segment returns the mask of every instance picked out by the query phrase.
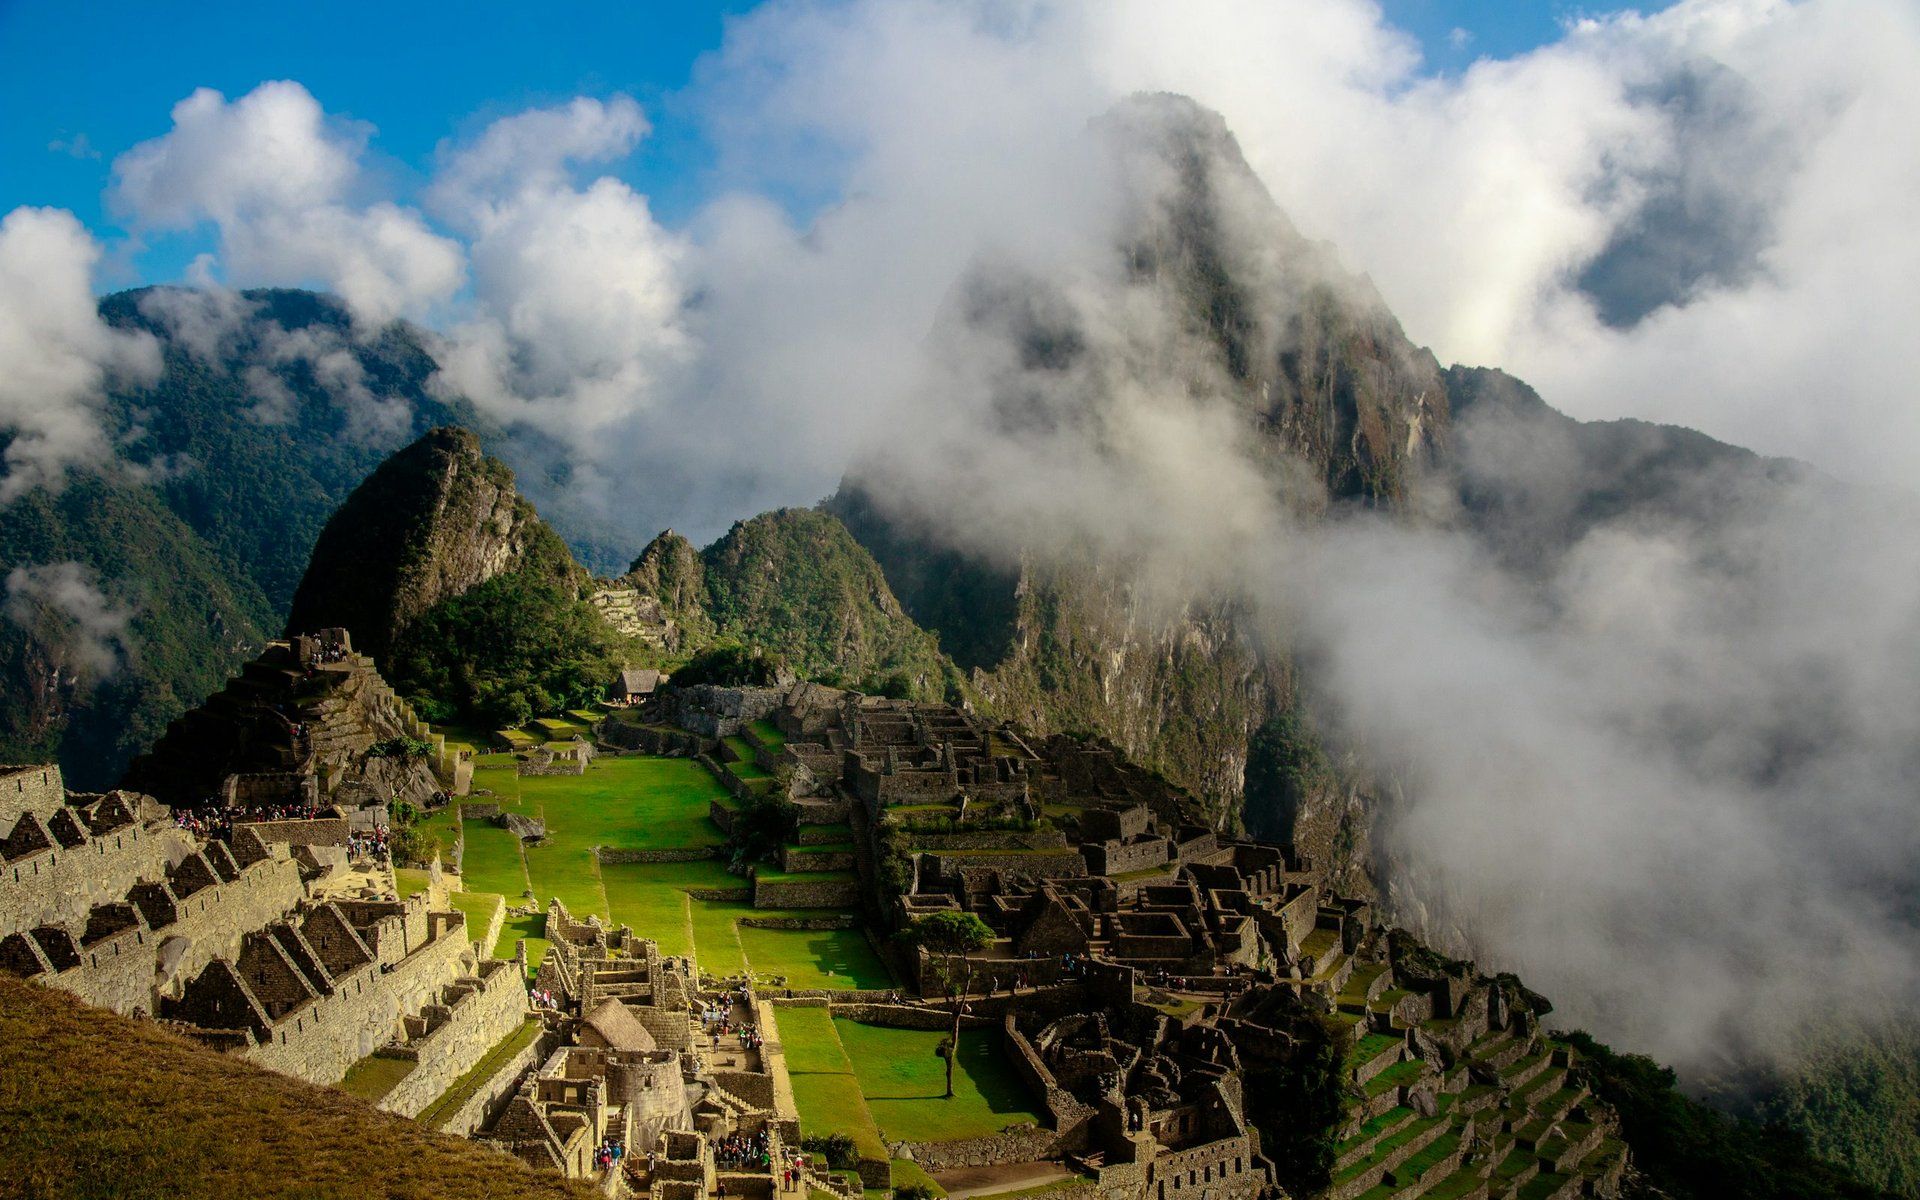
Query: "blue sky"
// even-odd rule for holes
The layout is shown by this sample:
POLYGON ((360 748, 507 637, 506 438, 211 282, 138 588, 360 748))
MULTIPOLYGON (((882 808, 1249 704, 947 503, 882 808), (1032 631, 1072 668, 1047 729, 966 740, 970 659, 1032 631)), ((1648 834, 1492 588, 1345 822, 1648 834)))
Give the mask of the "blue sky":
MULTIPOLYGON (((267 78, 298 79, 334 114, 371 123, 379 130, 371 146, 386 169, 403 177, 424 172, 438 143, 503 114, 577 95, 630 94, 644 105, 655 131, 619 171, 669 224, 686 216, 707 195, 711 157, 696 116, 677 100, 700 56, 720 46, 727 15, 754 8, 751 3, 632 3, 572 5, 561 18, 543 6, 492 2, 377 4, 360 2, 275 6, 207 0, 188 5, 58 0, 0 0, 0 212, 24 203, 69 208, 112 245, 122 232, 102 200, 115 154, 167 130, 169 108, 197 87, 209 86, 236 98, 267 78)), ((1420 39, 1433 70, 1457 72, 1479 55, 1508 56, 1553 39, 1567 6, 1555 3, 1478 4, 1457 0, 1386 0, 1388 18, 1420 39)), ((109 259, 101 282, 109 287, 174 278, 207 243, 203 234, 165 237, 109 259)))

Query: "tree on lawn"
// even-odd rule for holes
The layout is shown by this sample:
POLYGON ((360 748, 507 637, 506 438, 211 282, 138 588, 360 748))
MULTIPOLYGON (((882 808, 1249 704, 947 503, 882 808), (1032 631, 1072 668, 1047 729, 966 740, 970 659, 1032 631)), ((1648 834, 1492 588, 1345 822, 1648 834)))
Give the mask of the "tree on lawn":
POLYGON ((924 949, 935 958, 939 978, 948 995, 951 1018, 951 1033, 940 1051, 946 1062, 946 1099, 954 1096, 953 1079, 961 1028, 961 1016, 971 980, 971 955, 992 944, 995 934, 975 913, 946 910, 917 917, 903 933, 909 943, 924 949))

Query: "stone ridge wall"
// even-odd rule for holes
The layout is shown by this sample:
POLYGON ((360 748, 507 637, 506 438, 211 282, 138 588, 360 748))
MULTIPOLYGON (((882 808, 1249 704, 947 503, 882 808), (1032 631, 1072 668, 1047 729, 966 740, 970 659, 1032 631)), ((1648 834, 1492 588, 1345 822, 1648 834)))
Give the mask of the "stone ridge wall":
POLYGON ((848 879, 829 882, 780 882, 756 880, 753 889, 753 905, 757 908, 818 908, 851 907, 859 904, 859 885, 857 880, 848 879))
POLYGON ((710 888, 682 888, 691 898, 701 900, 739 902, 750 901, 753 897, 753 889, 749 887, 720 887, 710 888))
POLYGON ((58 765, 42 765, 2 768, 0 775, 0 831, 10 831, 22 815, 30 813, 44 821, 66 804, 63 776, 58 765))
POLYGON ((701 742, 698 736, 687 731, 651 726, 638 725, 614 719, 601 722, 595 729, 597 741, 621 751, 660 756, 690 757, 698 754, 701 742))
POLYGON ((718 857, 718 847, 684 847, 649 849, 622 849, 599 847, 595 850, 597 861, 603 864, 666 863, 696 861, 718 857))
POLYGON ((462 997, 452 1008, 449 1021, 406 1047, 415 1052, 416 1066, 380 1103, 379 1108, 408 1117, 417 1116, 489 1053, 495 1046, 519 1029, 527 1014, 527 994, 511 962, 483 963, 479 988, 462 997))
MULTIPOLYGON (((58 845, 0 866, 0 936, 49 924, 63 925, 83 921, 94 904, 119 902, 136 882, 161 879, 170 863, 190 854, 196 845, 191 835, 167 825, 143 826, 137 821, 91 838, 70 850, 58 845)), ((0 790, 14 781, 0 778, 0 790)), ((11 833, 11 827, 0 823, 0 830, 11 833)))
POLYGON ((279 920, 306 895, 297 864, 289 859, 267 858, 242 869, 238 878, 206 886, 174 904, 174 918, 152 928, 144 917, 117 937, 82 949, 82 962, 67 970, 38 977, 43 983, 72 993, 88 1003, 124 1014, 154 1010, 156 987, 167 995, 198 974, 217 957, 237 957, 244 935, 279 920), (178 937, 185 948, 166 977, 156 984, 158 948, 178 937))
POLYGON ((439 1132, 459 1137, 470 1137, 489 1124, 514 1094, 522 1077, 548 1057, 559 1044, 559 1034, 546 1029, 478 1088, 461 1107, 444 1117, 437 1127, 439 1132))
POLYGON ((744 802, 751 800, 751 792, 744 780, 734 773, 720 765, 706 753, 702 752, 695 757, 735 799, 744 802))
POLYGON ((1014 1015, 1009 1011, 1002 1018, 1003 1046, 1007 1051, 1006 1057, 1031 1092, 1042 1098, 1056 1129, 1064 1131, 1088 1119, 1095 1111, 1083 1104, 1061 1087, 1026 1037, 1017 1028, 1014 1015))
MULTIPOLYGON (((952 1015, 946 1008, 866 1002, 851 1002, 831 1004, 833 1016, 880 1027, 928 1031, 951 1031, 952 1015)), ((965 1030, 977 1030, 993 1028, 995 1020, 975 1013, 962 1014, 961 1027, 965 1030)), ((800 1004, 806 1001, 796 1000, 788 1003, 800 1004)))
POLYGON ((315 1083, 328 1084, 338 1082, 352 1065, 393 1039, 400 1030, 403 1018, 439 1001, 442 987, 466 972, 462 959, 471 954, 463 925, 453 922, 436 938, 390 966, 392 970, 382 973, 378 963, 370 963, 336 980, 336 991, 302 1007, 275 1024, 270 1039, 255 1046, 245 1055, 262 1066, 315 1083))
POLYGON ((315 846, 346 846, 350 824, 345 818, 312 818, 314 819, 250 822, 236 822, 235 829, 246 828, 257 834, 263 842, 315 846))

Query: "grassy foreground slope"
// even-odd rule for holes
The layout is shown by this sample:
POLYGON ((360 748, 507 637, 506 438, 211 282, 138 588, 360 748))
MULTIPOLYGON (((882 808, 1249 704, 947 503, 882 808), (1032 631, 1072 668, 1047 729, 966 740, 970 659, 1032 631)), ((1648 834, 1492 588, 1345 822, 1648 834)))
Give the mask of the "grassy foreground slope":
POLYGON ((98 1197, 131 1200, 194 1197, 198 1200, 323 1200, 378 1196, 401 1200, 494 1200, 594 1196, 594 1190, 464 1141, 431 1133, 412 1121, 384 1114, 336 1089, 315 1087, 199 1046, 161 1028, 84 1006, 69 996, 0 975, 0 1197, 63 1200, 98 1197))

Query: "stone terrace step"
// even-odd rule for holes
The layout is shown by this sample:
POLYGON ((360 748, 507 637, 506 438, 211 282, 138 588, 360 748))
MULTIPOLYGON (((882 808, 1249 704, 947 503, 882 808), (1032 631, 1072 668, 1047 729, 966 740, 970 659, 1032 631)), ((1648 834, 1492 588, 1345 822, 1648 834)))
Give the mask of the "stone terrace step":
POLYGON ((1383 1139, 1390 1137, 1417 1117, 1408 1107, 1398 1106, 1363 1123, 1359 1131, 1336 1147, 1336 1173, 1365 1159, 1383 1139))
POLYGON ((1500 1071, 1501 1082, 1511 1090, 1522 1088, 1551 1066, 1550 1056, 1543 1051, 1519 1060, 1500 1071))
POLYGON ((1568 1076, 1566 1069, 1561 1067, 1551 1067, 1540 1072, 1525 1083, 1513 1087, 1510 1093, 1510 1103, 1538 1111, 1541 1103, 1548 1097, 1555 1094, 1565 1086, 1568 1076))

